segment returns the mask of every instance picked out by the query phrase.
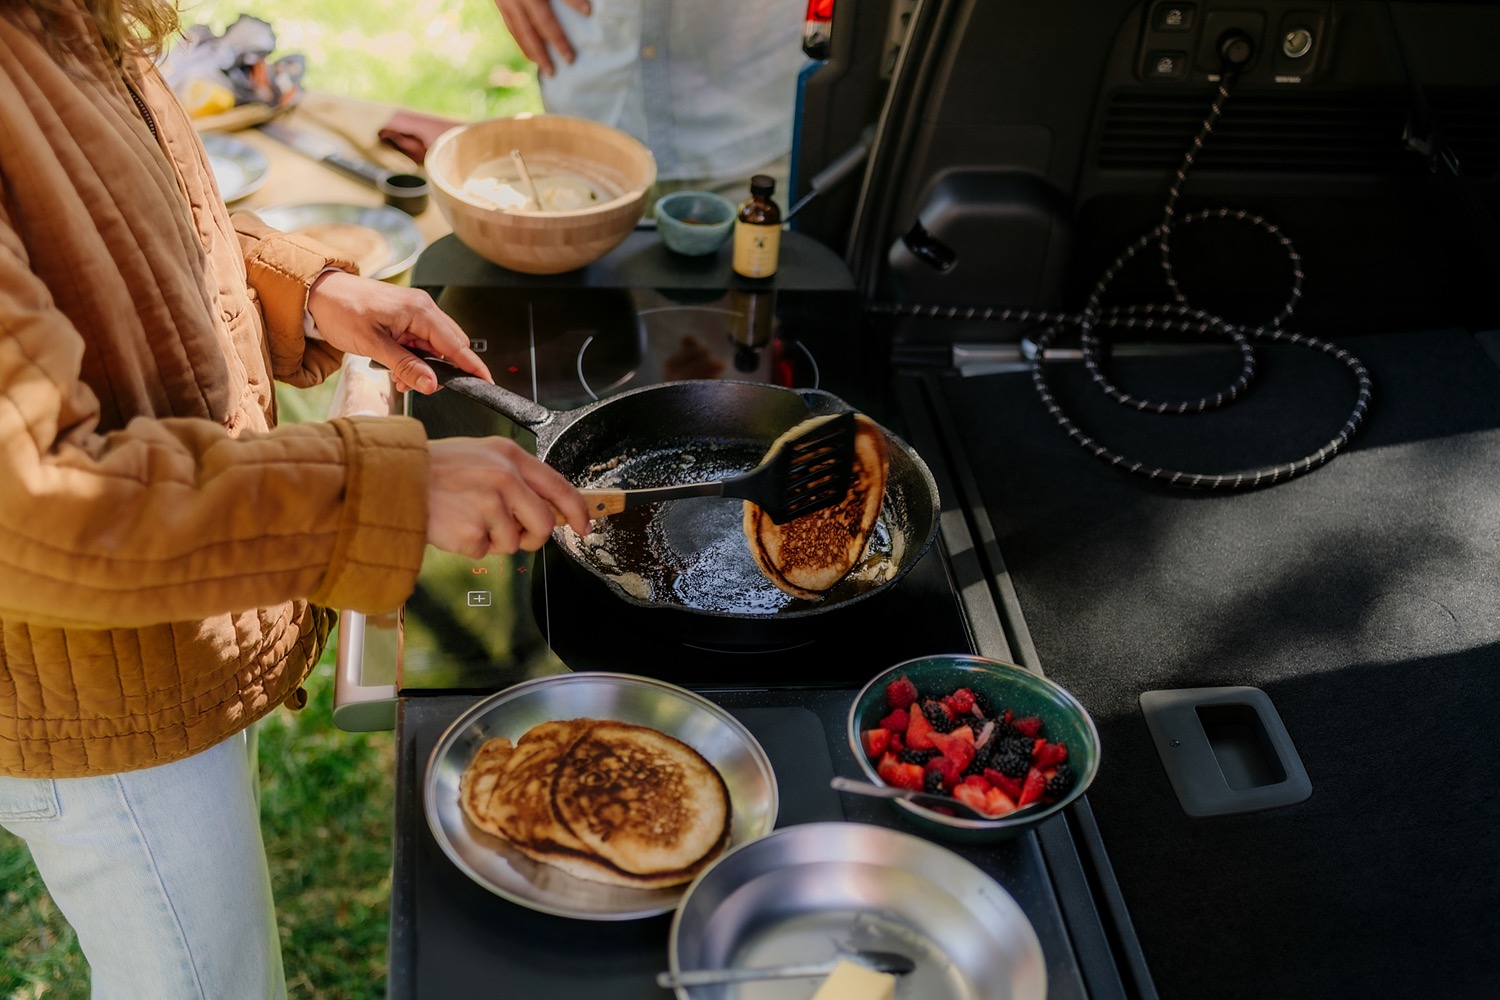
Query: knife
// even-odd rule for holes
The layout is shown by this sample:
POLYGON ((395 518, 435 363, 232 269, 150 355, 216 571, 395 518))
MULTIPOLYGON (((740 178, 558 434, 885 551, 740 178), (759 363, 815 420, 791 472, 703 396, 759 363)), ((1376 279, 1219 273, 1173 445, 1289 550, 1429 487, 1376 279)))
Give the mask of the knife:
POLYGON ((346 155, 337 144, 321 136, 292 127, 281 122, 271 121, 257 126, 264 134, 344 175, 373 187, 385 195, 386 202, 411 214, 419 214, 426 206, 429 188, 426 179, 420 175, 393 171, 366 160, 346 155))

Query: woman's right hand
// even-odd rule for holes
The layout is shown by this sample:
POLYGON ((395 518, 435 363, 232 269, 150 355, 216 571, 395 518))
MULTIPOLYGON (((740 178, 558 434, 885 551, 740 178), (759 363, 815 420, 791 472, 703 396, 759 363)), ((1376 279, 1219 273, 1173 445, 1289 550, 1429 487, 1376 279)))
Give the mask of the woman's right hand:
POLYGON ((554 511, 561 513, 575 530, 586 535, 591 527, 584 498, 566 478, 509 438, 498 437, 457 437, 429 441, 430 466, 428 542, 441 549, 477 560, 491 554, 509 554, 540 549, 557 523, 554 511))

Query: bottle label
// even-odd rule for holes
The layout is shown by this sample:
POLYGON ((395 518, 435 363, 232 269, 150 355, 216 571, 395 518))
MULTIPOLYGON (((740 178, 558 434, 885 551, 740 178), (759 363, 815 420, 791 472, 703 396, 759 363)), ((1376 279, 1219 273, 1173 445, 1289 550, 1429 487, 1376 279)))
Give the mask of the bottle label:
POLYGON ((779 244, 781 232, 779 225, 757 225, 737 221, 735 226, 732 265, 734 271, 743 276, 753 278, 769 277, 776 272, 779 255, 779 244))

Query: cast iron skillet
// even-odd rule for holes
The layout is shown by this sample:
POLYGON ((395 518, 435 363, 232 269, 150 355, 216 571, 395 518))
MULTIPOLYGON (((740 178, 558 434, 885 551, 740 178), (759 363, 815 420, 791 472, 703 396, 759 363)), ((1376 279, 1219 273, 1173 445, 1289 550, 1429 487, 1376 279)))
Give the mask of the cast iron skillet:
MULTIPOLYGON (((554 530, 554 541, 572 559, 629 604, 728 618, 781 620, 817 615, 857 602, 894 584, 919 560, 935 537, 940 500, 929 468, 909 446, 882 427, 887 439, 890 467, 880 524, 871 543, 872 558, 816 601, 791 598, 766 580, 751 558, 741 524, 742 501, 722 498, 695 498, 647 506, 597 521, 592 535, 581 537, 565 525, 554 530)), ((555 411, 437 360, 428 360, 442 386, 485 405, 536 433, 536 454, 579 487, 644 488, 718 479, 751 469, 780 434, 806 417, 850 410, 846 403, 828 392, 731 381, 705 380, 662 383, 620 393, 575 409, 555 411)))

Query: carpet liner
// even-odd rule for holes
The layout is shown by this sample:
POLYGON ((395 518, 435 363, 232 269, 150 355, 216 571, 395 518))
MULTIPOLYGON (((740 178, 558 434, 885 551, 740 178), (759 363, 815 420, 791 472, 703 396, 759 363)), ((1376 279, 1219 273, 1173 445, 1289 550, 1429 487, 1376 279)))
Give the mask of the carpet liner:
MULTIPOLYGON (((1494 995, 1500 969, 1500 761, 1491 735, 1500 699, 1500 371, 1473 336, 1461 330, 1342 338, 1370 369, 1375 391, 1369 418, 1347 451, 1309 475, 1256 491, 1229 494, 1174 491, 1112 469, 1072 443, 1044 410, 1026 374, 943 379, 941 391, 960 424, 981 429, 963 447, 989 512, 1044 672, 1076 694, 1097 718, 1103 743, 1102 769, 1088 794, 1159 993, 1168 1000, 1494 995), (1278 709, 1313 784, 1312 798, 1296 805, 1243 815, 1193 819, 1179 808, 1136 701, 1143 690, 1225 686, 1258 686, 1278 709)), ((1146 416, 1121 409, 1088 386, 1080 365, 1055 370, 1053 391, 1085 431, 1128 456, 1186 471, 1219 472, 1297 459, 1333 436, 1353 405, 1355 383, 1343 365, 1303 348, 1263 348, 1259 378, 1243 401, 1207 417, 1146 416)), ((1219 352, 1123 360, 1110 368, 1130 391, 1196 395, 1227 381, 1238 368, 1237 355, 1219 352)))

